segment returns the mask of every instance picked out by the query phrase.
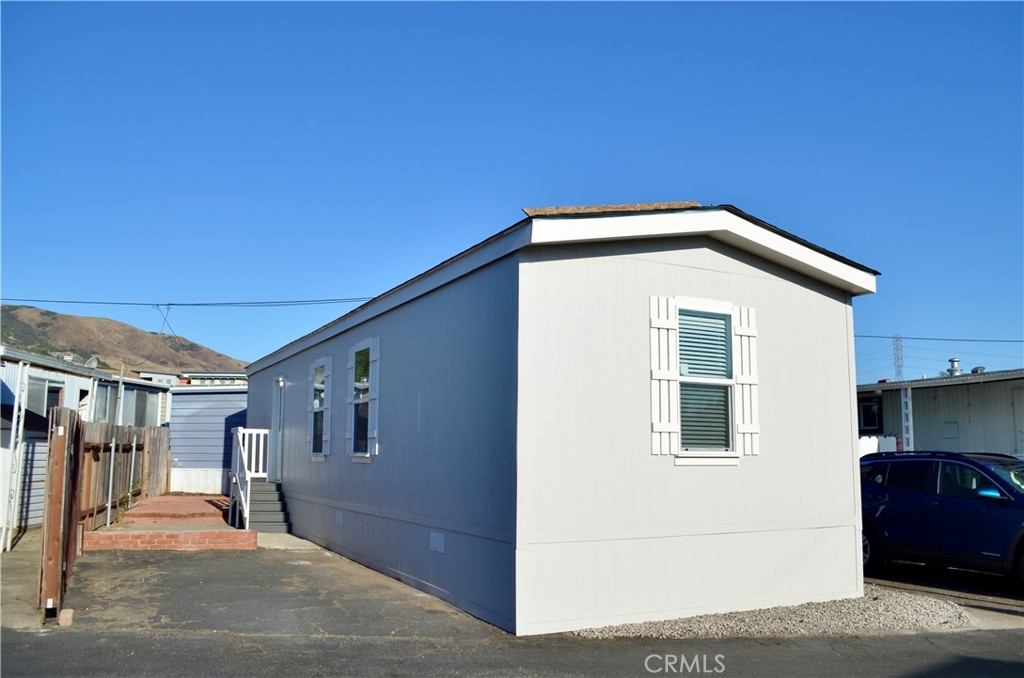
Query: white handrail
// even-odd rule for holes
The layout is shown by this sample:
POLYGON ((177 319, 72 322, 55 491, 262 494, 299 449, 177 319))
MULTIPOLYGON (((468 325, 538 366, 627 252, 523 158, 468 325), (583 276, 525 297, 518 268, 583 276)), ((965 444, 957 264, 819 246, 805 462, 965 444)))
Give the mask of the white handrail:
POLYGON ((248 530, 249 518, 249 505, 251 493, 251 483, 253 478, 267 478, 267 443, 269 435, 269 429, 256 429, 237 427, 232 429, 233 437, 231 501, 232 516, 230 520, 237 528, 239 519, 244 520, 244 529, 248 530))

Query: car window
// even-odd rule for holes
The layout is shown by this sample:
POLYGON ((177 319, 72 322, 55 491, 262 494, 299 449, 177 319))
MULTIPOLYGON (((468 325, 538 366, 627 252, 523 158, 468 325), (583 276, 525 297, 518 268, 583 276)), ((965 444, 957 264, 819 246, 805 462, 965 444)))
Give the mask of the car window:
POLYGON ((935 493, 935 477, 934 472, 935 462, 924 460, 893 460, 890 465, 885 485, 888 489, 914 492, 935 493))
POLYGON ((996 475, 1010 482, 1021 491, 1024 491, 1024 461, 1012 459, 988 460, 980 461, 996 475))
POLYGON ((939 482, 939 494, 952 497, 977 498, 977 490, 987 488, 998 488, 994 482, 979 470, 962 463, 956 462, 943 461, 940 465, 939 482))
POLYGON ((888 462, 884 461, 874 461, 872 462, 862 462, 860 468, 862 480, 881 485, 884 484, 887 470, 888 462))

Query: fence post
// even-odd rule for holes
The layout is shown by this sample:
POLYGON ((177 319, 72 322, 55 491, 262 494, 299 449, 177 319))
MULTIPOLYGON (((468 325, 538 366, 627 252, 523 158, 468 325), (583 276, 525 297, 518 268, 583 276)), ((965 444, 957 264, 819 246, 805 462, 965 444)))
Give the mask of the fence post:
POLYGON ((129 475, 128 498, 128 508, 132 508, 132 503, 134 487, 134 474, 137 439, 137 432, 133 431, 133 435, 131 453, 131 459, 129 475))
POLYGON ((62 588, 63 540, 62 542, 68 436, 70 432, 70 410, 55 410, 57 414, 56 421, 51 417, 51 424, 44 518, 44 528, 41 563, 39 598, 39 607, 43 608, 43 619, 45 620, 46 610, 60 608, 62 588))
POLYGON ((110 464, 108 482, 107 503, 106 510, 106 526, 109 527, 111 522, 111 514, 113 491, 114 476, 116 459, 115 445, 119 432, 118 427, 115 427, 113 436, 111 441, 110 460, 110 464))

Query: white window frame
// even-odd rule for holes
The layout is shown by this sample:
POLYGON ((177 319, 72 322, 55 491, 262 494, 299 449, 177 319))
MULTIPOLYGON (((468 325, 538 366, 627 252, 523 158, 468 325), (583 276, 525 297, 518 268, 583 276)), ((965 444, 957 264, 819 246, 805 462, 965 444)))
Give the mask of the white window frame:
POLYGON ((753 309, 740 307, 724 301, 677 296, 673 297, 651 297, 651 363, 652 455, 672 455, 676 466, 707 465, 738 465, 740 457, 759 454, 758 396, 755 317, 753 309), (731 317, 731 372, 729 378, 693 377, 681 374, 678 340, 680 310, 731 317), (730 421, 728 446, 723 449, 684 449, 681 444, 680 384, 686 383, 725 386, 728 392, 730 421))
POLYGON ((379 364, 379 339, 375 337, 363 340, 353 345, 348 352, 348 369, 346 409, 346 449, 351 460, 357 462, 367 462, 379 454, 378 429, 379 395, 380 387, 379 364), (356 407, 363 404, 367 404, 367 450, 355 450, 356 439, 355 435, 356 407), (355 378, 355 367, 356 355, 363 350, 369 350, 369 362, 368 389, 357 389, 355 378))
POLYGON ((313 460, 322 461, 331 454, 331 428, 332 380, 332 360, 330 356, 324 356, 312 362, 309 371, 307 398, 308 423, 307 430, 307 449, 313 460), (319 407, 314 407, 315 386, 314 381, 316 372, 319 367, 324 367, 324 395, 323 400, 319 407), (314 445, 315 417, 317 413, 322 413, 323 425, 321 440, 321 448, 319 452, 314 451, 314 445))
POLYGON ((684 384, 705 385, 725 387, 727 396, 727 408, 729 419, 727 434, 729 443, 723 449, 709 448, 684 448, 680 440, 679 457, 716 458, 739 458, 735 443, 735 418, 734 405, 735 401, 734 390, 735 385, 733 361, 733 336, 732 327, 734 322, 732 305, 724 302, 700 299, 677 297, 675 301, 677 326, 680 314, 688 312, 729 318, 729 335, 725 340, 729 342, 730 360, 729 377, 694 377, 683 374, 684 368, 682 364, 679 365, 678 382, 680 386, 684 384))

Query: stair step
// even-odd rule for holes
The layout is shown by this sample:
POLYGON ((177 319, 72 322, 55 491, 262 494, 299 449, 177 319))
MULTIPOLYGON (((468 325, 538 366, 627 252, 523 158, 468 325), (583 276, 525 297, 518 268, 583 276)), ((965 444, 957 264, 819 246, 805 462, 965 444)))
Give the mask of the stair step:
POLYGON ((251 511, 250 516, 250 521, 254 520, 258 520, 262 522, 287 522, 288 514, 283 511, 251 511))
POLYGON ((249 527, 250 531, 270 533, 289 533, 290 529, 288 524, 282 523, 265 524, 263 523, 250 522, 249 527))
POLYGON ((249 509, 249 519, 248 526, 251 531, 263 532, 290 533, 289 519, 284 495, 280 483, 266 482, 255 480, 250 484, 249 509))
POLYGON ((249 498, 249 504, 254 505, 261 504, 265 505, 269 504, 274 505, 284 505, 285 501, 284 497, 269 495, 264 496, 258 495, 251 495, 249 498))

